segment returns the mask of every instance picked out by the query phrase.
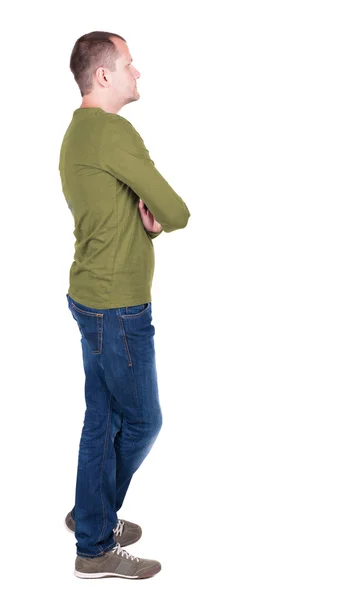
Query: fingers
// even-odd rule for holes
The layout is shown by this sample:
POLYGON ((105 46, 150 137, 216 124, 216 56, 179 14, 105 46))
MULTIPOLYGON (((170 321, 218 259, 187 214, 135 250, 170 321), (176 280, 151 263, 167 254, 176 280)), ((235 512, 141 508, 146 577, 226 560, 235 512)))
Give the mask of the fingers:
POLYGON ((147 207, 143 200, 141 198, 139 201, 138 208, 145 211, 146 212, 150 212, 147 207))

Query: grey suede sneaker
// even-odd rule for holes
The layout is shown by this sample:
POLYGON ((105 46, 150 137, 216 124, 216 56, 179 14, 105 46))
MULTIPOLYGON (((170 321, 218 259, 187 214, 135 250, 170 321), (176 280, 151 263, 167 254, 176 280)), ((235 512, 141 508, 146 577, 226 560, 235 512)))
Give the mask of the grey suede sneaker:
POLYGON ((92 578, 115 577, 119 577, 131 579, 138 579, 151 577, 161 570, 161 565, 158 561, 138 558, 130 554, 125 550, 121 548, 119 542, 113 549, 105 553, 101 556, 90 558, 76 556, 74 575, 80 578, 92 578))
MULTIPOLYGON (((119 519, 117 526, 114 530, 114 540, 122 547, 130 545, 136 542, 141 538, 142 534, 142 530, 140 526, 128 521, 124 521, 119 519)), ((65 524, 68 530, 74 533, 75 529, 75 522, 71 515, 71 510, 67 515, 65 519, 65 524)))

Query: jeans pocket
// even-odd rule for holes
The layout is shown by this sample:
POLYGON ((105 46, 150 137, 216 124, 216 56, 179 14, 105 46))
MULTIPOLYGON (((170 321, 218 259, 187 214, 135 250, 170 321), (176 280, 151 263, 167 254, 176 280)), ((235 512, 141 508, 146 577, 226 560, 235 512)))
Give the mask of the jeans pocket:
POLYGON ((147 302, 142 304, 131 306, 126 307, 125 312, 121 315, 124 319, 128 318, 132 318, 139 317, 145 314, 151 307, 151 302, 147 302))
POLYGON ((77 323, 81 333, 82 337, 84 337, 88 344, 93 354, 102 354, 103 327, 103 313, 99 313, 94 309, 81 305, 79 306, 74 302, 72 300, 69 306, 73 317, 77 323))

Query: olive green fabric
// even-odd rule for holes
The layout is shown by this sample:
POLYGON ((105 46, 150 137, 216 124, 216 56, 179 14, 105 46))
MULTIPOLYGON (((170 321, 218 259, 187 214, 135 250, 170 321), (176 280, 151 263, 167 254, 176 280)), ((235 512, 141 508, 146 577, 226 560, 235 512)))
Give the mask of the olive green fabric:
POLYGON ((74 110, 71 121, 64 135, 60 151, 59 168, 63 193, 74 220, 75 249, 73 262, 70 269, 68 294, 77 302, 93 308, 104 309, 142 304, 152 301, 151 291, 155 263, 153 240, 163 232, 155 234, 145 231, 138 207, 140 197, 166 233, 186 227, 190 213, 185 203, 157 170, 141 137, 129 121, 117 114, 109 113, 98 107, 86 107, 74 110))

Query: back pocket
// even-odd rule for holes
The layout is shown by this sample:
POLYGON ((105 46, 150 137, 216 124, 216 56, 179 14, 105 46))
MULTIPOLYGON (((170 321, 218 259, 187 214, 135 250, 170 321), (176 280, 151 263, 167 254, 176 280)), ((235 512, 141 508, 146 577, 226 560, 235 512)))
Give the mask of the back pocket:
POLYGON ((96 310, 88 307, 83 308, 83 305, 77 306, 72 300, 69 306, 72 314, 77 323, 81 333, 87 342, 93 354, 102 354, 103 325, 103 313, 96 312, 96 310))

